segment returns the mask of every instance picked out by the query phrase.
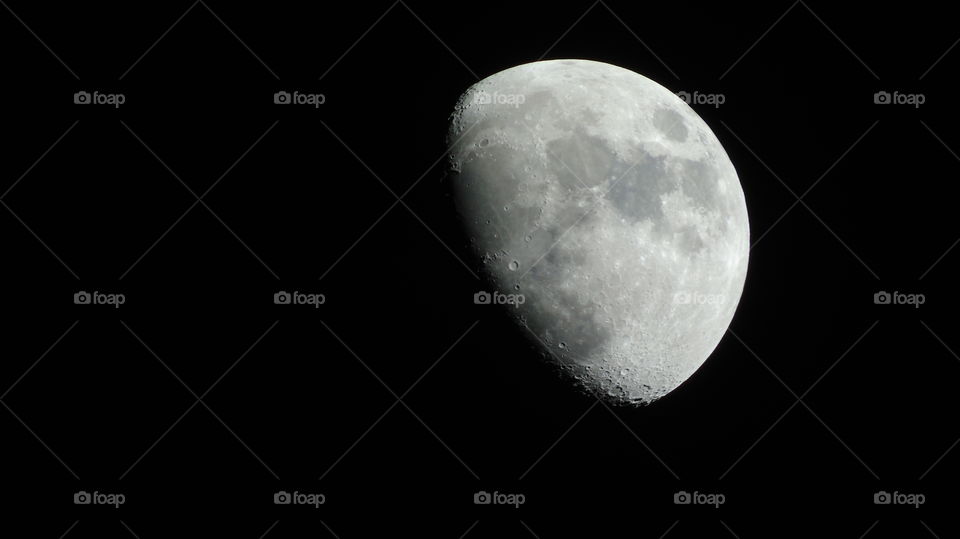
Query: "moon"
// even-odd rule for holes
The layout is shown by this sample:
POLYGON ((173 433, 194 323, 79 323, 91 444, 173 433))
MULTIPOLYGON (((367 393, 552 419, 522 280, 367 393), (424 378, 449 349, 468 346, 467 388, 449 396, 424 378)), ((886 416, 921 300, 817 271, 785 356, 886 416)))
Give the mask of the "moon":
POLYGON ((712 353, 733 319, 745 282, 749 248, 749 225, 744 195, 735 168, 712 130, 686 103, 663 86, 635 72, 605 63, 578 59, 540 61, 509 68, 472 85, 458 100, 448 128, 448 178, 454 204, 488 289, 478 292, 476 303, 500 303, 542 353, 584 391, 616 404, 646 405, 664 396, 690 377, 712 353))

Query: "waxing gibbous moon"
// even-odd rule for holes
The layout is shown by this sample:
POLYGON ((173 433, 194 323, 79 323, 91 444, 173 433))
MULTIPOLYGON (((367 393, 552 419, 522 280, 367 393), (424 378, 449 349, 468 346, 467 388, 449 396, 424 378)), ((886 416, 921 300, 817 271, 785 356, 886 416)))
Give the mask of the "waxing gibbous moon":
POLYGON ((448 177, 455 204, 494 301, 508 304, 506 309, 533 342, 584 390, 616 403, 648 404, 676 388, 701 366, 725 334, 740 299, 748 264, 749 226, 743 191, 732 163, 711 129, 687 104, 663 86, 632 71, 601 62, 582 60, 550 60, 521 65, 499 72, 470 87, 457 102, 448 131, 448 177))

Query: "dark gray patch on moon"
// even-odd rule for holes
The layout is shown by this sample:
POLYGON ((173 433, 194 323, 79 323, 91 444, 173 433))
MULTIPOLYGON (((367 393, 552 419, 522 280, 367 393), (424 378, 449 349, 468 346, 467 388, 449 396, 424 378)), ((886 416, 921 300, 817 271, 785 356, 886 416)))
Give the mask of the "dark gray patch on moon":
POLYGON ((687 253, 692 255, 700 251, 705 248, 705 243, 698 230, 692 226, 684 226, 679 229, 679 237, 678 246, 687 253))
MULTIPOLYGON (((719 174, 715 167, 702 161, 677 157, 653 156, 637 146, 630 163, 621 159, 603 138, 589 135, 583 127, 577 126, 572 134, 549 141, 547 147, 549 154, 564 164, 556 173, 558 181, 569 191, 574 192, 600 185, 608 184, 605 196, 622 217, 633 223, 648 221, 653 224, 655 233, 675 239, 684 251, 694 254, 706 245, 696 228, 688 225, 677 228, 671 227, 664 215, 662 197, 677 190, 677 175, 681 192, 691 199, 696 209, 702 213, 724 209, 717 206, 723 203, 718 190, 719 174), (669 171, 670 166, 680 171, 669 171)), ((679 114, 662 108, 661 121, 682 126, 679 114)), ((571 207, 571 212, 561 212, 567 215, 578 215, 583 213, 571 207)), ((726 223, 720 222, 721 231, 725 231, 726 223)))
POLYGON ((615 171, 617 160, 615 155, 602 138, 587 134, 584 128, 578 126, 571 135, 553 140, 547 143, 548 150, 552 156, 561 161, 563 165, 557 173, 558 180, 565 186, 572 189, 599 185, 615 176, 615 171))
POLYGON ((649 220, 658 226, 664 223, 661 196, 676 189, 676 181, 668 176, 666 168, 667 159, 663 157, 654 157, 638 148, 635 164, 613 159, 614 181, 606 197, 624 218, 634 223, 649 220))
POLYGON ((697 206, 708 209, 716 209, 721 202, 719 195, 718 184, 720 178, 716 168, 702 161, 686 159, 677 159, 681 168, 680 175, 683 193, 692 199, 697 206))
POLYGON ((688 130, 684 124, 682 116, 677 112, 673 110, 660 108, 655 111, 653 119, 654 126, 662 133, 670 139, 679 142, 685 141, 688 135, 688 130))

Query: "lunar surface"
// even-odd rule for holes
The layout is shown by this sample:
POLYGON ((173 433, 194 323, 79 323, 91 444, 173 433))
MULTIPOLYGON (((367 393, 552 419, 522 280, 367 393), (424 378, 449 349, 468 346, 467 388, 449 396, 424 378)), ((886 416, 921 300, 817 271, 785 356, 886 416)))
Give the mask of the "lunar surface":
POLYGON ((743 288, 748 264, 749 226, 743 192, 733 165, 711 129, 685 102, 662 86, 644 76, 613 65, 588 60, 551 60, 516 66, 493 75, 470 87, 457 102, 448 133, 449 175, 454 202, 487 282, 478 303, 502 303, 535 345, 584 390, 618 404, 647 404, 665 395, 691 376, 711 354, 731 322, 743 288))

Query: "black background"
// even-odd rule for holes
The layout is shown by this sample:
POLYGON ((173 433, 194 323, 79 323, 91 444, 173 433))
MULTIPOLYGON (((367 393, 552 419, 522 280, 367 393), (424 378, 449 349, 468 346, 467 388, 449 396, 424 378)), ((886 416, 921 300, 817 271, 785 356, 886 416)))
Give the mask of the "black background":
POLYGON ((737 7, 683 3, 303 3, 177 2, 50 5, 6 0, 0 15, 4 149, 0 169, 4 328, 0 383, 4 536, 46 537, 297 536, 560 537, 621 533, 642 537, 949 537, 958 534, 957 521, 944 516, 957 505, 957 386, 960 369, 953 311, 960 254, 953 187, 960 167, 956 112, 957 31, 952 17, 922 4, 779 2, 737 7), (723 106, 694 106, 724 144, 744 185, 754 242, 746 288, 730 332, 695 376, 655 405, 639 409, 610 408, 573 392, 543 364, 499 312, 471 301, 480 284, 463 259, 442 181, 445 128, 456 97, 478 78, 543 57, 596 59, 632 69, 676 91, 724 94, 723 106), (120 509, 72 504, 74 491, 122 492, 128 500, 120 509), (673 504, 677 490, 723 493, 727 501, 720 509, 673 504), (275 490, 324 493, 320 509, 272 504, 275 490), (473 505, 477 490, 524 493, 522 508, 473 505), (122 107, 74 105, 72 95, 79 90, 124 93, 122 107), (122 308, 72 304, 78 290, 125 293, 122 308), (321 308, 272 304, 278 289, 325 294, 321 308), (925 494, 922 508, 874 505, 879 490, 925 494), (880 290, 925 294, 924 306, 874 305, 873 295, 880 290), (325 94, 320 108, 273 104, 274 91, 325 94), (874 104, 873 93, 881 91, 924 94, 921 107, 874 104))

